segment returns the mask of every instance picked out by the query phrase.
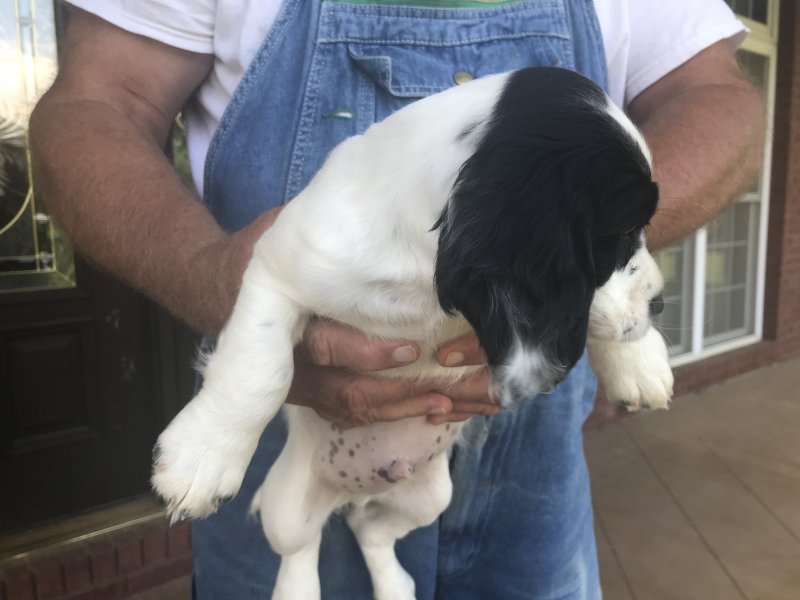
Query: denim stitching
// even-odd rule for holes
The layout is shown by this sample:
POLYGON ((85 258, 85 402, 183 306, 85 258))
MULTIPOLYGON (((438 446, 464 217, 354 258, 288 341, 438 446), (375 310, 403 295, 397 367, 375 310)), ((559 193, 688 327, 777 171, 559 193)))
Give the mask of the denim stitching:
POLYGON ((323 2, 322 9, 323 13, 329 14, 334 12, 350 16, 396 16, 408 19, 428 20, 433 19, 449 19, 453 16, 478 21, 488 16, 503 15, 512 15, 519 12, 530 11, 541 15, 549 20, 564 22, 563 18, 566 12, 563 0, 550 0, 546 2, 539 0, 530 0, 513 4, 496 6, 488 5, 484 8, 421 7, 399 6, 357 5, 352 4, 323 2))
POLYGON ((213 167, 218 150, 222 142, 226 140, 232 125, 236 120, 244 103, 243 97, 255 82, 259 81, 261 72, 268 61, 276 45, 276 41, 280 39, 296 11, 298 4, 296 0, 286 0, 277 17, 264 42, 249 66, 246 70, 221 118, 207 150, 204 166, 204 202, 209 206, 216 206, 216 201, 211 184, 213 167))
POLYGON ((292 158, 285 197, 290 198, 300 191, 299 188, 308 154, 305 150, 308 145, 311 132, 314 127, 315 118, 320 96, 320 87, 319 83, 327 63, 327 52, 316 46, 313 54, 320 56, 318 61, 312 56, 312 69, 309 75, 301 111, 302 115, 298 130, 296 143, 292 158))
POLYGON ((343 37, 320 39, 320 43, 328 44, 343 43, 366 43, 380 45, 390 45, 401 44, 415 46, 446 47, 450 47, 470 45, 497 41, 514 40, 522 39, 530 37, 546 37, 559 39, 567 41, 571 39, 570 36, 561 33, 540 31, 531 31, 508 34, 489 36, 485 36, 450 42, 444 42, 428 41, 416 39, 392 39, 370 38, 343 37))

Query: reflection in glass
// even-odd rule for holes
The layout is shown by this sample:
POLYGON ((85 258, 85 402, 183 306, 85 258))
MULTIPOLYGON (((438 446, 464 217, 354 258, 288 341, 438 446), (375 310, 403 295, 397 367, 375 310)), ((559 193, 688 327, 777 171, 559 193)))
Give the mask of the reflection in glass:
POLYGON ((22 290, 74 286, 74 270, 72 252, 33 192, 26 141, 26 124, 33 106, 52 81, 57 67, 54 13, 52 0, 18 0, 0 3, 0 134, 0 293, 22 290))
POLYGON ((663 293, 664 301, 664 311, 654 319, 655 326, 662 332, 668 343, 671 357, 691 351, 692 329, 692 318, 694 263, 694 238, 690 237, 682 242, 663 249, 654 256, 664 277, 665 285, 663 293))
POLYGON ((768 19, 768 0, 726 0, 727 4, 731 6, 735 13, 742 16, 747 17, 756 21, 766 24, 768 19))

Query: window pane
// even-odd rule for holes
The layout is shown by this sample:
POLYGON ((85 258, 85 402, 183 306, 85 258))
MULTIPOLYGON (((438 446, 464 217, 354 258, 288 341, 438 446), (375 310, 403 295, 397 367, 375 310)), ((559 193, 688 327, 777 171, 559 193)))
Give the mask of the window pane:
POLYGON ((37 200, 30 182, 26 136, 27 121, 34 104, 50 84, 56 72, 56 46, 53 4, 50 0, 0 2, 0 131, 0 293, 20 290, 74 286, 74 272, 72 252, 62 236, 53 226, 47 213, 37 200))
POLYGON ((710 346, 753 333, 754 327, 756 260, 758 237, 759 203, 741 202, 733 205, 707 226, 707 236, 704 332, 704 346, 710 346))
POLYGON ((691 348, 692 328, 692 291, 694 244, 693 237, 680 244, 671 246, 661 251, 654 256, 661 270, 665 280, 664 297, 664 312, 653 320, 655 325, 664 335, 668 342, 671 357, 689 352, 691 348))

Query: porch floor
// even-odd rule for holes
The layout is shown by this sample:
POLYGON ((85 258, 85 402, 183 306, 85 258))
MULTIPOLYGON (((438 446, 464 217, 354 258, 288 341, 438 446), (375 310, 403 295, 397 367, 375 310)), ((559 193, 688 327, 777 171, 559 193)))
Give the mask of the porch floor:
POLYGON ((636 415, 586 433, 586 452, 591 471, 601 575, 606 600, 797 600, 800 596, 800 358, 734 378, 718 386, 678 399, 670 410, 636 415))

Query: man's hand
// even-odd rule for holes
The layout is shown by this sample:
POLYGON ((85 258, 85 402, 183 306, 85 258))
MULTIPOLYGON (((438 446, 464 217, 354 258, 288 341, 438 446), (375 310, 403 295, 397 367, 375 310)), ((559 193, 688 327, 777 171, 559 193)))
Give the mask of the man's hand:
MULTIPOLYGON (((430 423, 439 424, 449 421, 463 421, 474 415, 496 415, 499 408, 488 396, 489 375, 485 370, 456 384, 448 385, 436 380, 411 380, 386 378, 369 374, 415 362, 419 357, 419 348, 414 344, 400 341, 392 342, 375 340, 357 331, 336 323, 320 320, 312 323, 306 330, 303 344, 295 352, 295 374, 288 402, 313 408, 320 416, 345 428, 381 421, 392 421, 408 417, 427 416, 430 423)), ((462 364, 475 360, 474 364, 484 364, 478 354, 466 350, 469 343, 460 338, 442 348, 461 348, 468 353, 462 364)))

